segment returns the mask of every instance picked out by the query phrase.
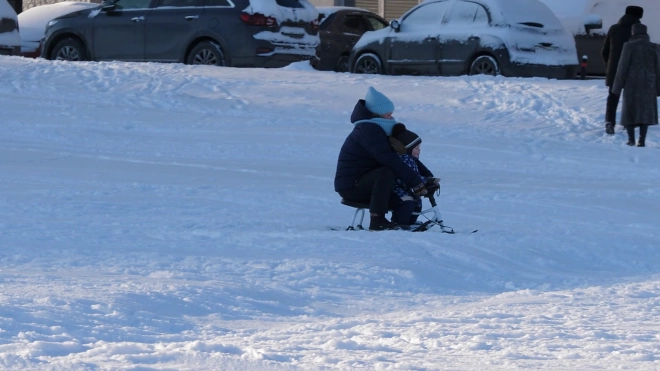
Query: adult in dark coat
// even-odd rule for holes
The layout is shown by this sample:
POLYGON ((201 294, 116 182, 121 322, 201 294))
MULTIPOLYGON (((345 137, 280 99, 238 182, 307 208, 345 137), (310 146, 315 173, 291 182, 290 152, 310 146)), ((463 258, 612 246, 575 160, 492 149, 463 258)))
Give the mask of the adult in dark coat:
POLYGON ((390 202, 395 203, 397 197, 393 190, 396 177, 403 180, 417 195, 423 195, 427 192, 421 177, 405 164, 391 148, 388 138, 396 121, 391 117, 395 106, 385 95, 370 87, 364 100, 359 100, 356 105, 351 116, 351 121, 355 126, 342 145, 338 158, 334 187, 341 197, 347 200, 369 203, 371 217, 369 230, 399 229, 397 225, 386 220, 385 216, 390 208, 390 202))
POLYGON ((651 42, 645 24, 635 24, 632 28, 632 38, 624 45, 617 73, 612 89, 613 94, 620 95, 623 89, 623 99, 621 124, 626 127, 628 135, 628 145, 635 145, 635 126, 640 128, 638 147, 644 147, 648 126, 658 124, 658 117, 657 96, 660 96, 660 56, 657 44, 651 42))
POLYGON ((616 124, 616 111, 619 101, 619 96, 612 93, 612 86, 616 75, 623 46, 631 37, 632 27, 635 24, 639 24, 643 14, 643 8, 636 6, 628 6, 624 15, 617 24, 610 26, 601 52, 606 64, 606 86, 609 87, 609 93, 606 105, 606 113, 605 117, 607 134, 614 134, 614 128, 616 124))

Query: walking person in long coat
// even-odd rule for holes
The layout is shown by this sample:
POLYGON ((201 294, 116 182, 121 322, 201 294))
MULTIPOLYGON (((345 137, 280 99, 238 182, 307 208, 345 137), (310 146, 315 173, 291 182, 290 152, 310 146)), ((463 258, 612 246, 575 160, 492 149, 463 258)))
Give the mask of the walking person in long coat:
POLYGON ((658 115, 657 96, 660 96, 660 58, 658 45, 651 42, 645 24, 635 24, 632 28, 632 38, 624 45, 619 65, 612 89, 613 94, 620 95, 623 89, 623 99, 621 124, 626 127, 628 138, 627 144, 631 146, 635 145, 635 127, 640 127, 637 147, 644 147, 648 126, 658 124, 658 115))
POLYGON ((616 112, 620 96, 612 93, 612 88, 617 71, 623 46, 631 38, 631 32, 633 24, 639 24, 643 14, 643 8, 638 6, 628 6, 625 11, 625 15, 621 17, 618 23, 611 26, 605 39, 602 51, 602 55, 606 64, 606 86, 609 87, 609 93, 607 98, 605 119, 606 123, 606 134, 615 134, 614 130, 616 123, 616 112))

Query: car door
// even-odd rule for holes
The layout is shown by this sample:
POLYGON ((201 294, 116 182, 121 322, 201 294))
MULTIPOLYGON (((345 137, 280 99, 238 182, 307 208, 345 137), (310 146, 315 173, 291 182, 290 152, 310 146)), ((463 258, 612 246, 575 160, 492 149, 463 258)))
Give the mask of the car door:
POLYGON ((354 45, 365 32, 372 30, 371 24, 367 20, 364 12, 358 11, 344 10, 333 14, 325 21, 321 25, 321 29, 319 32, 321 42, 318 49, 320 62, 317 68, 321 70, 333 70, 339 72, 343 72, 347 71, 348 56, 354 45))
POLYGON ((94 59, 103 60, 144 61, 145 34, 145 23, 151 9, 149 7, 152 0, 117 0, 112 8, 104 10, 94 17, 92 43, 94 59))
POLYGON ((149 15, 146 21, 145 59, 149 61, 166 62, 176 62, 182 59, 189 42, 197 32, 200 27, 203 11, 202 0, 157 0, 156 6, 149 15))
POLYGON ((338 56, 345 53, 349 53, 352 48, 362 35, 371 29, 370 25, 366 20, 363 14, 356 12, 350 12, 348 13, 344 13, 338 23, 338 28, 339 34, 336 40, 338 56))
POLYGON ((479 48, 481 43, 481 36, 484 30, 489 24, 489 19, 486 10, 480 5, 476 3, 467 1, 457 1, 444 18, 440 38, 439 62, 443 75, 459 75, 467 73, 468 65, 471 58, 479 48))
POLYGON ((393 31, 388 38, 389 47, 388 62, 390 73, 395 74, 434 75, 441 74, 438 65, 438 39, 442 20, 445 12, 449 6, 450 1, 438 1, 421 5, 405 15, 400 24, 398 32, 393 31))

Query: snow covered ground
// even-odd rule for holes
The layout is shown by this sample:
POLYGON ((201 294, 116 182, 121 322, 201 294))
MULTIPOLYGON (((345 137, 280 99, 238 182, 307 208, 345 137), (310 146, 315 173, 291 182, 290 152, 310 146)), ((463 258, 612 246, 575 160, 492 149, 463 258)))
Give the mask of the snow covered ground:
POLYGON ((609 137, 603 130, 606 89, 602 82, 480 77, 398 77, 343 74, 313 71, 305 63, 274 70, 143 63, 69 63, 0 56, 0 368, 8 370, 361 370, 660 370, 660 130, 652 126, 646 148, 626 147, 623 131, 609 137), (445 223, 459 232, 480 230, 476 233, 332 231, 349 225, 353 210, 342 205, 332 187, 337 154, 351 127, 349 115, 357 99, 362 99, 369 85, 378 88, 396 103, 395 117, 423 137, 421 158, 442 180, 441 208, 445 223))

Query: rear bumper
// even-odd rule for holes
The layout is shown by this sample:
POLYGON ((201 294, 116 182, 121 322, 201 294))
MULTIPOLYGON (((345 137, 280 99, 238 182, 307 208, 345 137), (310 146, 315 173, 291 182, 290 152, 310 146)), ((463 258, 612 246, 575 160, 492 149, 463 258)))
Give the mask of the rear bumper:
POLYGON ((33 42, 23 41, 23 43, 21 47, 21 56, 29 58, 37 58, 41 56, 41 41, 33 42))
POLYGON ((21 47, 19 46, 10 46, 0 45, 0 55, 13 56, 15 56, 20 55, 21 51, 21 47))
POLYGON ((573 79, 576 77, 579 65, 550 66, 546 65, 520 64, 514 63, 506 66, 502 66, 502 74, 505 76, 520 77, 540 77, 552 79, 573 79))
POLYGON ((287 66, 292 63, 303 61, 310 61, 310 64, 314 67, 319 63, 319 59, 316 55, 298 54, 291 54, 275 53, 268 55, 258 55, 253 57, 235 58, 232 59, 232 66, 237 67, 246 67, 269 68, 279 68, 287 66))

